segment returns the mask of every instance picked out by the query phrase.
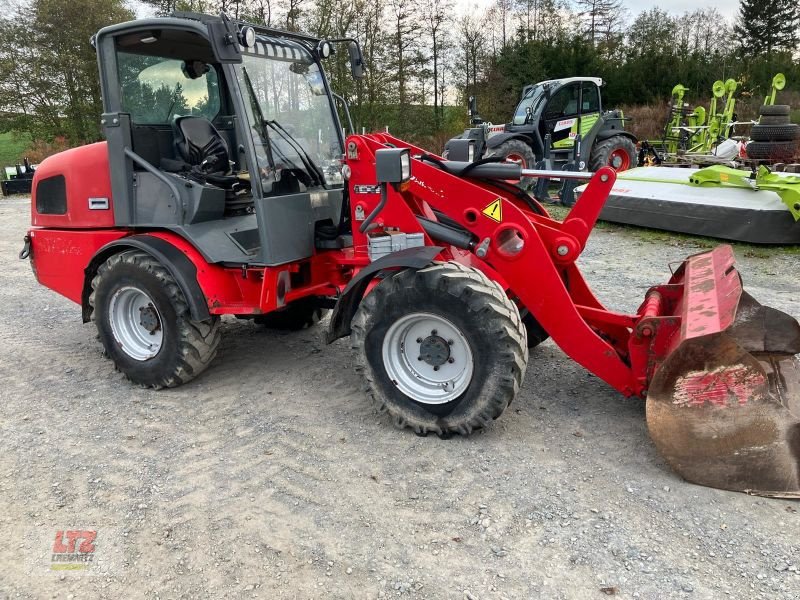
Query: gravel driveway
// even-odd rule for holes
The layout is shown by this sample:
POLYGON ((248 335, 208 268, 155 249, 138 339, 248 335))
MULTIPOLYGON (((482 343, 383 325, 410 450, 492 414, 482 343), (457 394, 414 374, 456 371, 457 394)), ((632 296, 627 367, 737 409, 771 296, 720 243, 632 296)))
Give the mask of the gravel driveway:
MULTIPOLYGON (((572 362, 551 341, 533 350, 523 390, 511 408, 485 434, 445 441, 397 430, 376 415, 360 388, 346 340, 325 347, 321 327, 288 335, 265 330, 247 322, 226 319, 220 356, 204 376, 182 388, 158 392, 132 387, 102 358, 92 325, 81 325, 79 307, 35 283, 28 263, 16 259, 30 215, 27 199, 0 199, 0 533, 0 598, 204 598, 208 597, 277 598, 571 599, 576 598, 799 598, 800 589, 800 502, 759 498, 689 485, 671 472, 648 439, 642 401, 624 398, 572 362), (55 535, 68 530, 97 531, 96 554, 106 574, 47 569, 55 535)), ((605 228, 595 232, 581 262, 597 293, 616 309, 635 310, 648 285, 667 280, 667 264, 698 250, 689 244, 654 242, 631 229, 605 228)), ((741 256, 740 267, 748 290, 763 302, 800 316, 799 255, 741 256)))

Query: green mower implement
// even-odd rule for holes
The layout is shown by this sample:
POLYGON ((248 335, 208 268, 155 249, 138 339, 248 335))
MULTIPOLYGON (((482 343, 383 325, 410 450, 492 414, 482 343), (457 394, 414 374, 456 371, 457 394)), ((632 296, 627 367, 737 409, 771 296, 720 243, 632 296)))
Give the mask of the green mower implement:
POLYGON ((690 183, 700 186, 735 187, 756 190, 770 190, 775 192, 789 209, 796 221, 800 221, 800 176, 779 176, 763 165, 751 172, 718 165, 705 168, 692 174, 689 179, 690 183))

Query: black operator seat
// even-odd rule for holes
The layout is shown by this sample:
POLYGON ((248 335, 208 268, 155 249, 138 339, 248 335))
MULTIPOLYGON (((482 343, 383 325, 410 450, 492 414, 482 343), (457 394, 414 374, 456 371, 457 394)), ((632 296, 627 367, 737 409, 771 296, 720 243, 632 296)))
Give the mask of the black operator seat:
POLYGON ((221 134, 209 120, 196 116, 182 116, 175 119, 173 123, 176 150, 179 161, 162 160, 162 168, 176 172, 187 172, 188 176, 226 189, 243 190, 250 188, 249 178, 232 173, 227 144, 221 134))
POLYGON ((192 166, 197 167, 204 173, 214 175, 224 175, 228 173, 230 168, 228 147, 220 133, 212 123, 203 117, 191 116, 183 116, 175 119, 174 123, 176 148, 179 156, 187 163, 192 166))

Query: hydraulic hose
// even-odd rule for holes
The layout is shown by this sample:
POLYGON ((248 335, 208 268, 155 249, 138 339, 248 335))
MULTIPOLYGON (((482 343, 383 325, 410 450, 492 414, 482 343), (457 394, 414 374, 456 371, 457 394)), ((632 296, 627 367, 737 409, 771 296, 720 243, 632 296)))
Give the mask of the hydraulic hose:
POLYGON ((387 184, 383 183, 381 185, 381 198, 378 204, 362 223, 358 230, 364 234, 371 223, 384 208, 388 200, 387 184))

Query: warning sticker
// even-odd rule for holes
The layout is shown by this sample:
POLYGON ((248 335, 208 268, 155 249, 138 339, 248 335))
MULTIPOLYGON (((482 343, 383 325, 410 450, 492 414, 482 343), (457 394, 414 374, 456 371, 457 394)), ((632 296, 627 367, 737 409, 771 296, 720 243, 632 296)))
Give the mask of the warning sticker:
POLYGON ((502 220, 502 209, 501 198, 497 198, 482 210, 482 214, 493 220, 499 224, 502 220))

